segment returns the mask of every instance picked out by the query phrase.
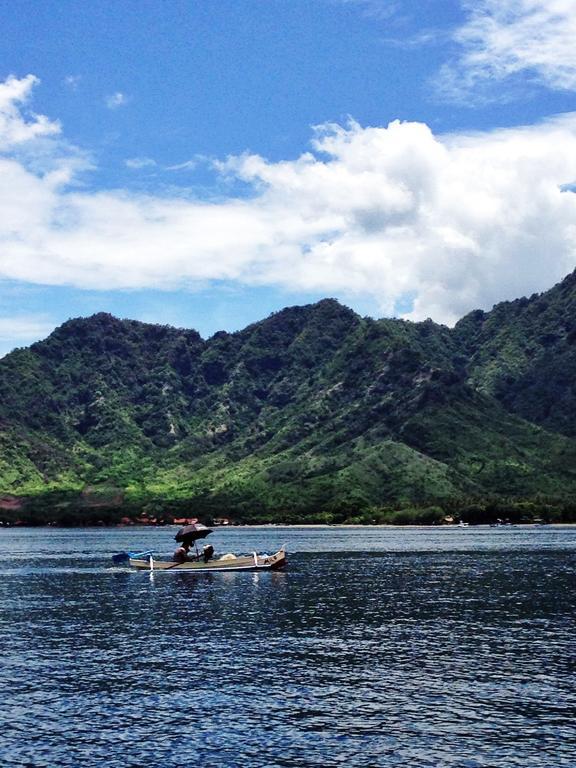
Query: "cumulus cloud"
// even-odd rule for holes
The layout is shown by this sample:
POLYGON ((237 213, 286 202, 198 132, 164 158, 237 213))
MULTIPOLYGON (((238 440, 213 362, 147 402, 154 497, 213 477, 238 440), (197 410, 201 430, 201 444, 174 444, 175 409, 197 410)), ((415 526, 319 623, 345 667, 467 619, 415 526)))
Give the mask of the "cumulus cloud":
MULTIPOLYGON (((120 190, 89 192, 74 187, 74 156, 63 172, 41 172, 7 152, 0 159, 0 279, 94 289, 185 288, 215 280, 235 281, 245 285, 274 285, 293 290, 376 299, 385 315, 410 298, 414 304, 405 316, 415 319, 430 317, 449 324, 470 309, 546 288, 574 267, 576 252, 576 196, 565 187, 576 179, 576 114, 569 114, 535 126, 473 134, 434 135, 425 124, 394 122, 385 127, 327 125, 317 130, 310 151, 293 160, 271 162, 254 154, 231 157, 216 164, 216 171, 251 186, 252 195, 210 202, 179 197, 143 195, 120 190)), ((15 108, 17 96, 0 111, 0 148, 14 132, 11 124, 30 126, 30 144, 34 144, 34 118, 27 122, 15 108)), ((57 136, 53 137, 54 152, 64 152, 57 136)))
POLYGON ((28 100, 32 89, 39 81, 34 75, 29 75, 21 79, 12 76, 0 83, 0 151, 5 150, 43 136, 48 136, 61 132, 59 123, 51 121, 45 116, 32 113, 26 117, 22 111, 28 100))
POLYGON ((526 80, 539 83, 555 90, 576 91, 576 3, 572 0, 473 0, 464 0, 463 5, 469 12, 467 20, 455 33, 454 38, 460 49, 458 57, 443 67, 438 81, 444 94, 457 98, 493 98, 502 96, 502 90, 498 95, 493 87, 507 80, 514 80, 521 76, 526 80))

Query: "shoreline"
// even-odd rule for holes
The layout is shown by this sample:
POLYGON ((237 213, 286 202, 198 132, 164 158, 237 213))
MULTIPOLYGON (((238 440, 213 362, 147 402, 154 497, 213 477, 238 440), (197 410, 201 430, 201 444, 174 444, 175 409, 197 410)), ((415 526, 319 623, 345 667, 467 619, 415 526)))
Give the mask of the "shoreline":
MULTIPOLYGON (((493 525, 486 523, 462 525, 454 524, 444 524, 440 525, 428 524, 321 524, 314 523, 288 524, 270 523, 272 524, 245 524, 222 526, 212 526, 212 531, 229 530, 244 530, 253 529, 258 530, 281 529, 343 529, 360 529, 369 530, 373 529, 408 530, 413 529, 454 530, 502 528, 506 529, 515 528, 531 529, 536 528, 558 528, 575 527, 576 523, 517 523, 501 525, 493 525)), ((54 524, 36 525, 23 524, 13 525, 0 524, 0 530, 37 529, 73 530, 92 529, 102 530, 163 529, 180 528, 180 524, 168 524, 164 525, 152 524, 137 524, 129 524, 107 525, 58 525, 54 524)))

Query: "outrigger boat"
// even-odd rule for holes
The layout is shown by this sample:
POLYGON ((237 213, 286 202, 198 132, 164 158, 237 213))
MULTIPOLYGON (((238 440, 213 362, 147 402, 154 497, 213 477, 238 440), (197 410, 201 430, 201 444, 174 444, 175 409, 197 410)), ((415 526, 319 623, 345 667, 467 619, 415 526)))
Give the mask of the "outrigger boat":
POLYGON ((198 539, 204 538, 213 531, 195 519, 192 523, 179 530, 174 538, 183 545, 177 549, 173 560, 155 559, 153 551, 139 552, 122 552, 112 556, 112 561, 117 564, 128 564, 134 568, 144 570, 164 570, 204 572, 223 572, 246 571, 277 570, 283 567, 286 563, 286 551, 284 546, 273 555, 259 555, 255 552, 247 556, 237 556, 233 554, 227 554, 219 558, 213 558, 214 548, 210 545, 205 546, 201 554, 196 545, 198 539), (189 556, 188 551, 193 543, 195 547, 195 556, 189 556))
POLYGON ((177 562, 162 560, 155 560, 151 552, 141 553, 126 553, 129 565, 134 568, 144 570, 155 570, 192 571, 197 573, 210 572, 260 571, 265 570, 278 570, 285 566, 287 561, 285 547, 272 555, 260 555, 256 554, 245 556, 224 555, 221 559, 210 560, 206 562, 202 559, 177 562))

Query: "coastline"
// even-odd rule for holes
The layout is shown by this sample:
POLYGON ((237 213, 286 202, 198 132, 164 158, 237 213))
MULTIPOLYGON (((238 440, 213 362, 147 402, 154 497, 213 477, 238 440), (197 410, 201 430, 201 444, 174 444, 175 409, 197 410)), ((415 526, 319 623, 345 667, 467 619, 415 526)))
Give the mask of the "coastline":
MULTIPOLYGON (((303 529, 307 530, 316 529, 364 529, 368 530, 375 529, 406 530, 422 529, 441 530, 451 529, 460 530, 501 528, 505 529, 518 528, 527 529, 558 528, 575 527, 576 523, 565 522, 567 523, 515 523, 495 526, 487 523, 473 524, 462 526, 455 524, 444 524, 440 525, 419 523, 415 524, 325 524, 312 523, 288 524, 277 523, 263 524, 243 524, 224 526, 212 526, 213 531, 230 529, 234 530, 263 529, 303 529)), ((42 525, 20 524, 0 524, 0 530, 37 529, 97 529, 106 530, 164 528, 179 528, 179 524, 137 524, 93 525, 66 525, 48 524, 42 525)))

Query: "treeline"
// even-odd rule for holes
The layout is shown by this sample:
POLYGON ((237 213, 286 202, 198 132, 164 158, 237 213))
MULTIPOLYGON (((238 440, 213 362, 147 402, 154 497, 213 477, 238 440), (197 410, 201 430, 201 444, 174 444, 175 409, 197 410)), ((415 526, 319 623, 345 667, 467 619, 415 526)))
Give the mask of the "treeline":
POLYGON ((472 525, 555 523, 576 523, 576 503, 559 502, 555 501, 542 502, 514 500, 488 500, 462 501, 455 500, 438 505, 420 507, 409 506, 399 509, 368 509, 344 521, 349 523, 368 524, 415 525, 435 525, 465 523, 472 525))
POLYGON ((330 525, 347 524, 370 525, 448 525, 463 522, 471 525, 576 523, 576 502, 552 500, 484 499, 458 499, 425 505, 357 506, 343 501, 333 504, 327 509, 300 508, 272 509, 248 503, 219 505, 217 499, 204 498, 182 499, 151 498, 146 500, 125 499, 106 504, 87 505, 76 491, 53 491, 40 496, 21 499, 19 508, 0 509, 0 526, 51 526, 73 527, 133 525, 170 525, 182 518, 197 517, 209 526, 226 518, 232 524, 323 524, 330 525))

